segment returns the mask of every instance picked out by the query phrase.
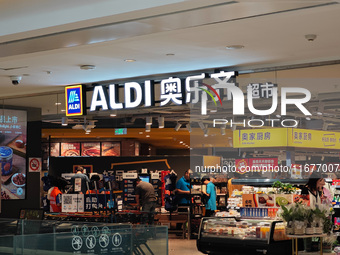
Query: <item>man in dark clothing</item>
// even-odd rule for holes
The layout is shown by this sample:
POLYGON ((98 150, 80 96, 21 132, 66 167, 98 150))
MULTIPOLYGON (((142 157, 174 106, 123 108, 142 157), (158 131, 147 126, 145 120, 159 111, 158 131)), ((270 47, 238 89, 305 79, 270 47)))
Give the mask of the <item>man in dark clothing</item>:
POLYGON ((71 178, 71 184, 73 188, 73 192, 76 193, 82 194, 86 194, 86 192, 88 188, 88 184, 90 181, 88 177, 88 176, 83 173, 84 171, 83 167, 79 166, 77 169, 77 173, 73 176, 71 178))
POLYGON ((156 197, 155 193, 154 188, 151 184, 143 181, 138 177, 135 182, 136 183, 135 196, 136 194, 137 210, 141 209, 140 208, 141 205, 142 207, 142 223, 146 223, 147 218, 149 224, 153 224, 155 208, 156 204, 156 197))

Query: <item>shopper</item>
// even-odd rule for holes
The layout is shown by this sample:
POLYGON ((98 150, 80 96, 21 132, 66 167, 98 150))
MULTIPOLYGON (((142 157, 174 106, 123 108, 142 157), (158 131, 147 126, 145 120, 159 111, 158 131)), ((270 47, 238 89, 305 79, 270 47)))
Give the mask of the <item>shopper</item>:
POLYGON ((202 182, 205 186, 206 184, 206 191, 203 191, 203 193, 207 198, 207 200, 205 204, 205 216, 208 217, 212 216, 217 209, 216 204, 216 189, 214 184, 213 183, 213 178, 210 179, 209 177, 204 177, 202 178, 202 182))
POLYGON ((142 181, 139 177, 135 180, 136 189, 135 187, 135 191, 137 207, 137 210, 140 210, 140 206, 142 206, 142 223, 144 223, 148 222, 149 225, 153 224, 155 210, 156 202, 157 199, 155 193, 154 187, 150 183, 142 181))
POLYGON ((301 194, 309 194, 310 207, 315 208, 315 206, 322 204, 322 201, 325 201, 326 196, 324 194, 323 189, 325 185, 325 181, 324 177, 320 173, 314 172, 310 177, 307 183, 301 190, 301 194))
POLYGON ((84 168, 80 166, 79 166, 75 175, 71 177, 71 182, 72 188, 74 193, 85 194, 89 187, 89 183, 90 181, 87 175, 85 174, 84 173, 84 168))
POLYGON ((187 169, 189 170, 185 171, 184 176, 177 181, 176 186, 176 194, 178 201, 178 205, 181 206, 189 206, 190 204, 190 187, 191 189, 190 181, 190 177, 192 174, 192 173, 191 169, 187 169))

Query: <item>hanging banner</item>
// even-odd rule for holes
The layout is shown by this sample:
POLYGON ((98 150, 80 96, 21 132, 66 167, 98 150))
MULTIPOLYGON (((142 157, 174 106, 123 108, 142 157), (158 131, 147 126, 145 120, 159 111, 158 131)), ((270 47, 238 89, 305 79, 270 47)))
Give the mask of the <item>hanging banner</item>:
POLYGON ((340 149, 340 132, 319 131, 317 130, 299 129, 295 128, 293 129, 288 129, 288 146, 295 147, 308 148, 331 149, 340 149))
POLYGON ((265 147, 283 147, 287 146, 287 128, 274 128, 272 129, 259 129, 237 130, 233 132, 233 148, 242 148, 265 147))

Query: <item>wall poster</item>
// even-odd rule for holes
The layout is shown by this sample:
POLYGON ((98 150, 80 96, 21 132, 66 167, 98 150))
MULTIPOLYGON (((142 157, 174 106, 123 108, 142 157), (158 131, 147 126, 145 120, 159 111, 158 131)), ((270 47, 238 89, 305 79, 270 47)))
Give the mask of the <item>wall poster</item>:
POLYGON ((81 144, 82 149, 81 152, 81 156, 89 156, 91 157, 96 156, 100 156, 100 142, 85 142, 81 144))
POLYGON ((1 199, 25 199, 26 175, 26 148, 27 126, 27 112, 20 110, 0 109, 0 152, 1 174, 1 199))
POLYGON ((80 156, 80 143, 61 143, 61 156, 73 157, 74 156, 80 156))
POLYGON ((120 142, 102 142, 102 148, 101 146, 102 156, 120 156, 120 142))
POLYGON ((55 157, 59 157, 60 155, 60 143, 51 143, 50 146, 50 156, 55 157))

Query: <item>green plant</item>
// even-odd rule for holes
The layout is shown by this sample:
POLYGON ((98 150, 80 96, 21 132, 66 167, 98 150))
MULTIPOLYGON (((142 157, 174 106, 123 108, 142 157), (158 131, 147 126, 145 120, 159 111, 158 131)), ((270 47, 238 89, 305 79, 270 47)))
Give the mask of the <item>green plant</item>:
POLYGON ((312 209, 311 208, 307 208, 306 210, 305 208, 305 216, 307 221, 308 227, 312 227, 311 226, 314 220, 314 213, 312 209))
POLYGON ((333 234, 329 234, 323 238, 323 243, 331 245, 337 245, 337 237, 333 234))
POLYGON ((289 222, 293 220, 293 214, 292 216, 293 209, 291 206, 289 209, 283 205, 281 206, 282 210, 282 213, 280 215, 281 218, 288 223, 289 222))
POLYGON ((293 210, 293 216, 292 216, 294 221, 304 221, 306 218, 306 211, 305 207, 301 204, 298 203, 294 205, 293 210))
POLYGON ((294 192, 296 189, 296 188, 292 186, 293 185, 287 183, 283 183, 279 181, 275 181, 272 186, 272 187, 277 189, 278 191, 278 193, 290 194, 294 192))

